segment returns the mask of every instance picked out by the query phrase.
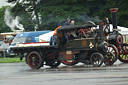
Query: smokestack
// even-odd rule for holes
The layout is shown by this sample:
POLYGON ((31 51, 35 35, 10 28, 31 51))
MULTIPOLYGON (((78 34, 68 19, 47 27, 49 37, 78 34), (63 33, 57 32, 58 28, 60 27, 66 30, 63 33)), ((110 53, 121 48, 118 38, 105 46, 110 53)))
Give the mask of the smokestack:
POLYGON ((113 30, 117 30, 117 14, 118 8, 112 8, 110 9, 112 16, 112 18, 113 30))
POLYGON ((104 39, 103 28, 103 24, 105 23, 101 22, 99 24, 100 36, 101 41, 105 40, 104 39))

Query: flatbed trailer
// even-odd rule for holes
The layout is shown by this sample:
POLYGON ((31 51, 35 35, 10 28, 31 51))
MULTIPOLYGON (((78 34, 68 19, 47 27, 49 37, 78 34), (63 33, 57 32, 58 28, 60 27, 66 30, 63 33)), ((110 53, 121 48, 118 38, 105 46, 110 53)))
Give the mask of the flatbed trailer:
POLYGON ((59 51, 61 49, 56 47, 58 46, 28 46, 26 47, 11 47, 11 51, 12 50, 18 53, 20 53, 18 52, 22 53, 20 52, 25 53, 31 50, 43 50, 51 52, 49 51, 56 51, 54 50, 59 51))

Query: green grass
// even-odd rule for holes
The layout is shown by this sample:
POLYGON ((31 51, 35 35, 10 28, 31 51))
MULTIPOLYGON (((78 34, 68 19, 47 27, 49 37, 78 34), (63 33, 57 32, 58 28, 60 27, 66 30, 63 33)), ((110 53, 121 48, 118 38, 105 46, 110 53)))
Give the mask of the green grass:
POLYGON ((3 58, 0 57, 0 63, 12 63, 25 62, 25 58, 22 59, 22 61, 20 61, 20 58, 18 57, 14 58, 16 57, 12 58, 5 58, 1 57, 3 58))

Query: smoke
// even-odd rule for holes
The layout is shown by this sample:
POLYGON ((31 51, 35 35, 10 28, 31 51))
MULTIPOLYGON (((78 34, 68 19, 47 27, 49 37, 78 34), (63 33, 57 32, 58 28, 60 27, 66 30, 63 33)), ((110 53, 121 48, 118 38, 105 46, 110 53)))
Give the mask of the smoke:
POLYGON ((9 26, 13 32, 14 30, 15 32, 15 28, 18 28, 23 31, 24 29, 23 25, 19 23, 20 18, 17 16, 15 17, 11 16, 9 8, 7 8, 5 12, 4 19, 4 20, 8 27, 9 26))
POLYGON ((81 20, 86 21, 90 21, 97 22, 101 22, 100 18, 98 17, 99 16, 91 17, 86 14, 84 15, 80 15, 81 19, 81 20))

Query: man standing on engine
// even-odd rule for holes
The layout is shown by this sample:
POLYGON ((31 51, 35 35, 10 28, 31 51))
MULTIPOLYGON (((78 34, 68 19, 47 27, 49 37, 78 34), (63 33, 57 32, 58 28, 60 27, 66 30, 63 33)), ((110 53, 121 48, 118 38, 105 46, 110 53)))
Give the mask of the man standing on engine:
POLYGON ((65 25, 71 25, 70 20, 68 17, 67 20, 64 24, 65 25))

